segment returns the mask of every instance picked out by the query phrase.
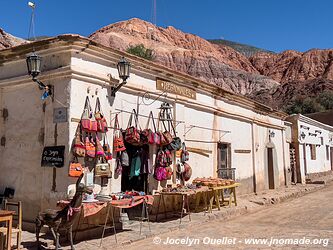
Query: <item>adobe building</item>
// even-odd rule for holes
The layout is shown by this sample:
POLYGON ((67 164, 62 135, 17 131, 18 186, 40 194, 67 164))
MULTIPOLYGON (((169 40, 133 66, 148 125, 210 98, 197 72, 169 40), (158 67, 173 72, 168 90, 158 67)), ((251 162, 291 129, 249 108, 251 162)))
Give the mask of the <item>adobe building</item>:
MULTIPOLYGON (((100 45, 86 38, 76 35, 62 35, 56 37, 14 47, 0 51, 0 108, 1 112, 0 127, 1 144, 0 149, 0 193, 6 187, 15 188, 15 199, 23 201, 25 221, 33 221, 38 211, 55 207, 56 201, 67 197, 68 185, 74 184, 76 179, 68 176, 68 165, 73 158, 71 149, 76 130, 83 111, 87 95, 94 111, 97 96, 110 127, 107 133, 107 140, 112 146, 114 118, 118 113, 120 128, 126 128, 132 109, 138 110, 140 127, 145 127, 150 110, 156 119, 162 103, 171 104, 174 123, 178 136, 185 142, 190 154, 189 164, 192 168, 193 173, 190 181, 197 177, 218 177, 221 168, 235 168, 235 179, 241 183, 238 193, 247 193, 284 186, 289 178, 289 143, 291 139, 291 127, 284 122, 286 114, 244 97, 228 92, 217 86, 126 53, 100 45), (42 92, 27 73, 26 58, 34 49, 42 58, 42 72, 38 77, 45 85, 53 85, 53 96, 41 101, 42 92), (59 168, 41 166, 43 149, 48 146, 65 146, 64 166, 59 168), (123 55, 132 64, 131 75, 126 84, 122 86, 115 96, 111 96, 111 88, 120 84, 116 65, 123 55)), ((108 183, 108 192, 119 192, 122 188, 122 177, 114 174, 108 183)), ((169 183, 177 183, 176 178, 159 184, 150 174, 145 181, 150 192, 169 183)), ((150 156, 153 162, 157 149, 150 147, 150 156)), ((308 164, 307 170, 312 172, 312 167, 308 164)), ((322 132, 326 144, 326 132, 322 132)), ((111 166, 115 168, 115 159, 111 166)))
POLYGON ((300 114, 288 116, 286 120, 292 123, 292 146, 295 150, 296 170, 293 182, 298 183, 305 183, 307 177, 311 177, 311 175, 320 173, 323 174, 326 172, 333 170, 333 127, 300 114))

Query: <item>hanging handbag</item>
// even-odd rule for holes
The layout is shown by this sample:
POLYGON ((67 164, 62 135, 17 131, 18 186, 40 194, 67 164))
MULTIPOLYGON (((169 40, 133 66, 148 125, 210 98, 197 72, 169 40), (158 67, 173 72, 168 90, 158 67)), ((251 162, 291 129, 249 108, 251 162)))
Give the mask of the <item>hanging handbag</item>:
POLYGON ((165 168, 163 167, 156 167, 154 173, 154 178, 159 181, 163 181, 167 179, 167 172, 165 168))
POLYGON ((120 152, 126 150, 126 148, 124 144, 123 136, 119 126, 118 115, 119 114, 116 114, 115 119, 114 127, 114 131, 113 146, 114 152, 120 152))
POLYGON ((69 176, 72 177, 77 177, 81 176, 82 172, 83 174, 83 169, 84 169, 82 165, 78 162, 78 158, 76 157, 74 157, 74 160, 70 163, 69 168, 69 176))
POLYGON ((91 137, 90 139, 88 135, 87 135, 85 140, 86 156, 91 158, 95 158, 96 154, 96 147, 93 139, 91 135, 89 136, 91 137))
POLYGON ((125 141, 133 145, 140 145, 140 134, 138 128, 138 117, 136 112, 133 108, 133 110, 130 116, 127 128, 125 134, 125 141), (134 117, 135 126, 132 126, 132 125, 133 115, 134 117))
POLYGON ((121 154, 120 159, 121 165, 126 167, 130 166, 130 163, 128 154, 126 150, 124 151, 122 151, 121 154))
POLYGON ((182 142, 180 138, 178 137, 177 137, 174 125, 173 124, 173 120, 171 116, 171 114, 167 114, 168 119, 169 127, 171 127, 173 133, 173 137, 172 142, 168 145, 168 149, 172 151, 176 151, 180 150, 182 146, 182 142))
POLYGON ((173 171, 171 167, 167 167, 165 168, 166 172, 166 179, 169 180, 171 179, 173 175, 173 171))
POLYGON ((184 167, 184 172, 182 173, 182 177, 184 181, 188 181, 191 178, 192 174, 192 168, 187 163, 183 163, 184 167))
POLYGON ((85 146, 82 139, 82 134, 81 123, 79 123, 75 136, 73 150, 73 154, 77 157, 85 157, 85 153, 86 151, 85 146))
POLYGON ((94 116, 93 115, 92 109, 90 104, 89 97, 87 96, 85 101, 84 110, 81 119, 82 128, 84 131, 91 132, 96 132, 97 130, 97 123, 94 116))
POLYGON ((96 136, 96 156, 98 157, 102 156, 102 157, 106 156, 104 155, 104 151, 103 147, 100 142, 99 138, 96 136))
POLYGON ((181 160, 182 164, 183 163, 189 160, 189 152, 187 151, 185 143, 183 141, 182 145, 181 160))
POLYGON ((101 112, 101 107, 99 98, 97 97, 96 101, 95 112, 95 117, 97 124, 97 131, 102 133, 106 133, 108 131, 108 127, 107 122, 102 111, 101 112))
POLYGON ((181 139, 178 137, 174 137, 172 141, 168 146, 168 149, 172 151, 179 151, 177 150, 181 149, 182 145, 181 139))
POLYGON ((109 145, 106 141, 106 134, 103 139, 103 149, 106 160, 112 160, 112 155, 111 150, 109 145))
POLYGON ((155 144, 155 136, 156 128, 154 119, 152 111, 150 111, 147 122, 146 127, 143 131, 142 131, 140 140, 142 141, 142 144, 155 144), (153 123, 155 133, 149 128, 150 122, 151 118, 153 123))
POLYGON ((112 173, 110 165, 105 159, 104 157, 99 157, 97 163, 95 167, 95 173, 94 173, 96 177, 112 177, 112 173))
POLYGON ((121 155, 117 156, 116 161, 115 173, 118 175, 121 175, 122 173, 122 166, 120 156, 121 155))

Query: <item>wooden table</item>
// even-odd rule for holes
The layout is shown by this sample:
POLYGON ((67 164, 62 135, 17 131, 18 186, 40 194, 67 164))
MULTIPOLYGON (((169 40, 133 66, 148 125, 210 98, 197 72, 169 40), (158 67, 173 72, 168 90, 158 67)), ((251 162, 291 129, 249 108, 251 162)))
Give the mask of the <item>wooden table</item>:
POLYGON ((183 211, 185 207, 185 202, 187 205, 187 212, 189 216, 189 221, 191 221, 190 211, 189 206, 189 201, 188 197, 191 195, 195 194, 195 192, 191 191, 187 191, 189 192, 160 192, 160 197, 157 208, 156 217, 155 221, 157 221, 160 207, 161 199, 162 201, 164 210, 165 218, 167 218, 167 215, 165 201, 164 196, 171 195, 182 196, 182 205, 180 219, 180 225, 182 220, 183 215, 183 211))
POLYGON ((215 200, 216 204, 219 211, 221 205, 219 200, 221 195, 222 201, 222 206, 226 201, 224 198, 224 193, 223 195, 224 190, 229 189, 230 191, 230 196, 228 202, 228 203, 230 207, 233 202, 237 207, 236 187, 240 186, 240 183, 234 183, 234 184, 226 186, 210 187, 210 189, 212 192, 212 194, 210 198, 209 211, 212 212, 213 202, 215 198, 215 200))
POLYGON ((14 211, 2 210, 0 210, 0 222, 6 222, 7 232, 6 236, 7 240, 7 250, 10 250, 11 248, 11 240, 12 226, 12 222, 13 216, 15 213, 14 211))

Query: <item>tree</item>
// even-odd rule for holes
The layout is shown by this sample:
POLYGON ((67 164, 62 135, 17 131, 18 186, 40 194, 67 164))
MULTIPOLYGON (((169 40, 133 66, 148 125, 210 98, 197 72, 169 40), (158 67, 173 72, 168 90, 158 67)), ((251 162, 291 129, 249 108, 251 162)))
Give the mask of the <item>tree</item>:
POLYGON ((137 44, 139 45, 129 46, 126 51, 126 52, 148 60, 153 60, 154 58, 154 50, 147 48, 142 44, 137 44))
POLYGON ((317 102, 325 108, 325 110, 328 110, 333 109, 333 91, 324 91, 326 92, 322 92, 317 98, 317 102))

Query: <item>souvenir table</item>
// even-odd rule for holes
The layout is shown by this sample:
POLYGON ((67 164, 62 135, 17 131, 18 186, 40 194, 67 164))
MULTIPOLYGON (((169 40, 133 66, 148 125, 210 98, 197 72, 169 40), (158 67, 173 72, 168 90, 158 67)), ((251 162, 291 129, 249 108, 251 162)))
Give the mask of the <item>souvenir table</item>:
POLYGON ((0 210, 0 222, 6 222, 7 232, 6 237, 7 247, 6 249, 10 250, 11 248, 11 242, 12 226, 12 222, 13 216, 15 213, 14 211, 2 210, 0 210))
MULTIPOLYGON (((128 198, 121 198, 126 197, 121 194, 118 195, 113 195, 114 201, 110 196, 106 200, 104 196, 102 200, 96 200, 91 202, 87 202, 83 201, 80 212, 83 218, 88 218, 86 217, 92 216, 100 212, 102 209, 107 207, 107 213, 103 225, 96 225, 103 227, 103 232, 101 237, 101 241, 100 245, 101 245, 105 232, 105 230, 109 228, 113 228, 116 242, 117 242, 115 222, 114 219, 114 209, 111 208, 117 208, 121 209, 126 208, 132 208, 137 206, 143 203, 143 212, 145 211, 147 215, 148 222, 149 224, 149 220, 148 205, 153 205, 154 197, 151 195, 138 195, 132 196, 128 198), (107 223, 110 215, 112 223, 112 225, 108 226, 107 223)), ((63 201, 59 201, 57 205, 62 208, 66 206, 71 201, 67 201, 61 200, 63 201)), ((140 223, 140 232, 141 234, 142 221, 146 218, 141 218, 140 223)), ((79 229, 80 224, 79 220, 77 227, 79 229)), ((150 226, 148 223, 149 228, 150 230, 150 226)))
MULTIPOLYGON (((176 188, 169 190, 171 191, 165 190, 159 191, 158 193, 160 196, 157 208, 156 216, 155 220, 157 221, 161 203, 162 201, 164 212, 165 218, 167 218, 167 215, 165 201, 165 196, 181 196, 182 198, 182 202, 180 216, 180 223, 181 225, 183 214, 183 213, 186 203, 187 214, 188 212, 189 217, 189 221, 191 221, 191 216, 189 204, 189 196, 198 194, 198 196, 196 196, 196 212, 200 201, 201 196, 204 192, 207 196, 207 192, 209 191, 208 187, 200 187, 198 188, 186 188, 177 190, 176 188)), ((206 199, 204 199, 206 207, 207 209, 207 197, 206 195, 206 199)))

